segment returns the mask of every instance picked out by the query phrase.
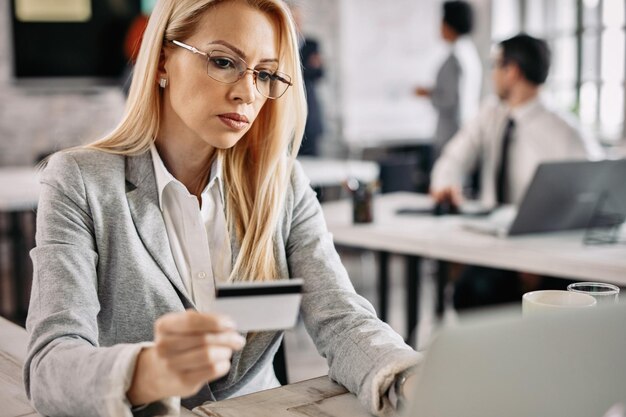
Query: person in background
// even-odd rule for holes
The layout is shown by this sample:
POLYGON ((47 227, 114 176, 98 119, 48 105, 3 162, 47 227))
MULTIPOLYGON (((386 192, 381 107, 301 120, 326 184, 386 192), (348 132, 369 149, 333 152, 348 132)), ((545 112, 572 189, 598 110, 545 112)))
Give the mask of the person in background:
POLYGON ((291 2, 291 8, 297 30, 300 35, 300 45, 299 49, 303 68, 303 75, 307 101, 308 113, 305 126, 304 137, 300 150, 299 155, 314 156, 320 156, 320 139, 324 131, 324 127, 322 110, 317 91, 317 83, 324 77, 324 70, 323 61, 319 51, 319 45, 318 41, 308 36, 304 36, 302 22, 303 18, 301 8, 291 2))
MULTIPOLYGON (((436 162, 432 172, 430 193, 436 202, 449 202, 458 207, 463 201, 462 188, 463 179, 480 160, 480 200, 483 206, 491 208, 508 204, 518 205, 538 165, 545 161, 585 159, 602 157, 603 153, 598 143, 583 136, 571 117, 563 115, 551 109, 543 103, 539 96, 542 85, 548 76, 551 55, 546 41, 524 34, 519 34, 498 44, 494 54, 492 74, 494 87, 497 97, 486 98, 477 116, 457 133, 445 147, 441 156, 436 162)), ((519 273, 483 268, 468 268, 456 284, 455 295, 455 307, 459 309, 482 305, 519 300, 523 292, 549 284, 547 280, 526 273, 521 281, 519 273)))
POLYGON ((429 98, 438 113, 438 118, 433 145, 432 161, 439 157, 442 149, 458 130, 462 124, 472 119, 477 112, 479 108, 482 79, 482 69, 479 56, 474 45, 469 36, 473 27, 473 12, 470 4, 465 1, 445 1, 443 5, 443 17, 441 25, 441 36, 450 47, 449 55, 443 63, 438 72, 434 88, 416 87, 415 92, 416 96, 429 98))
POLYGON ((393 414, 395 402, 414 381, 413 370, 422 356, 406 345, 400 336, 378 319, 370 303, 356 294, 327 230, 320 205, 296 157, 304 128, 306 105, 295 25, 283 0, 160 0, 151 14, 138 54, 124 117, 112 133, 90 145, 53 154, 42 173, 35 248, 32 252, 34 275, 27 326, 30 338, 24 373, 26 393, 39 413, 44 415, 89 416, 178 415, 181 404, 188 407, 279 386, 271 363, 284 333, 271 331, 240 334, 230 318, 212 311, 217 283, 304 278, 301 317, 317 348, 329 363, 329 376, 356 394, 370 411, 383 417, 393 414))

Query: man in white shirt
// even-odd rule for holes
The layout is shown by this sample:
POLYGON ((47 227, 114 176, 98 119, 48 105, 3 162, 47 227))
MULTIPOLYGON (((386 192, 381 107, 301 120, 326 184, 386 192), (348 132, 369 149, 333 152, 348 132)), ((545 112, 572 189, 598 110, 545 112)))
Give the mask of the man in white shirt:
POLYGON ((458 204, 462 201, 461 187, 465 177, 477 163, 481 163, 481 187, 480 198, 483 204, 489 207, 506 203, 515 204, 519 202, 539 163, 550 160, 597 158, 603 154, 596 142, 584 138, 571 120, 546 107, 539 98, 540 88, 547 78, 550 62, 550 52, 545 41, 522 34, 501 42, 498 46, 493 65, 493 82, 498 98, 489 98, 484 101, 477 117, 462 128, 444 149, 440 158, 436 161, 431 178, 431 193, 438 202, 449 199, 458 204), (506 196, 498 196, 498 186, 504 188, 506 196), (497 184, 499 177, 503 177, 504 184, 497 184), (504 140, 509 126, 508 140, 504 140), (504 155, 506 166, 501 166, 504 155), (508 150, 502 145, 508 142, 508 150))
MULTIPOLYGON (((446 202, 458 207, 462 200, 462 185, 465 178, 476 165, 480 163, 480 200, 485 207, 493 207, 504 204, 519 204, 537 166, 543 161, 594 158, 601 157, 602 152, 598 144, 585 138, 568 118, 546 107, 539 99, 540 88, 547 78, 550 64, 550 51, 545 41, 521 34, 499 43, 493 65, 493 84, 498 97, 485 100, 477 117, 465 126, 452 138, 435 164, 431 179, 431 194, 438 203, 446 202)), ((455 297, 456 308, 518 300, 524 290, 541 285, 541 278, 528 276, 525 281, 503 279, 502 274, 517 278, 519 274, 504 271, 470 268, 458 282, 455 297), (479 280, 478 275, 485 279, 476 285, 469 285, 479 280)))

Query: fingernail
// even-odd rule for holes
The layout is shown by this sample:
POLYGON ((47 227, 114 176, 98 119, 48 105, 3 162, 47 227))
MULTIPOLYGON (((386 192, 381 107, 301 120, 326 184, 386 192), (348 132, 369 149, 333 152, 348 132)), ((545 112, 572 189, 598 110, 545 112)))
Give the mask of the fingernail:
POLYGON ((223 316, 221 320, 221 325, 224 327, 232 329, 236 329, 236 324, 231 318, 223 316))

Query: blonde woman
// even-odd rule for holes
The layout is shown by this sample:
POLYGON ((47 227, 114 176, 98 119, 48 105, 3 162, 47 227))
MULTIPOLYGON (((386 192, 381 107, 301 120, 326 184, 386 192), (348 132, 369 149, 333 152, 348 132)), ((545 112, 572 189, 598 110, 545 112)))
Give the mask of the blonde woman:
POLYGON ((302 135, 306 111, 295 28, 282 0, 162 0, 156 5, 143 38, 123 120, 110 135, 86 147, 54 154, 42 175, 42 191, 38 212, 37 246, 32 253, 35 273, 27 327, 31 337, 24 371, 27 392, 38 412, 47 415, 97 416, 176 415, 181 403, 187 407, 278 386, 271 362, 283 335, 279 331, 240 335, 229 318, 209 313, 215 282, 305 278, 301 315, 320 353, 328 359, 331 377, 358 395, 365 405, 380 416, 392 412, 388 393, 400 393, 407 370, 421 359, 386 325, 377 319, 370 304, 355 294, 326 229, 319 204, 295 158, 302 135))

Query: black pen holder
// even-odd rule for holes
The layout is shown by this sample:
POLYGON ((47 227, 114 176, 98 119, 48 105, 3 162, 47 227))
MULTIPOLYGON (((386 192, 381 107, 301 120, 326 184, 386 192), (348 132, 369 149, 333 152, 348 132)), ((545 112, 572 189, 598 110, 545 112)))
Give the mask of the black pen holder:
POLYGON ((354 179, 348 180, 348 187, 352 194, 353 223, 371 223, 373 220, 373 200, 374 186, 354 179))

